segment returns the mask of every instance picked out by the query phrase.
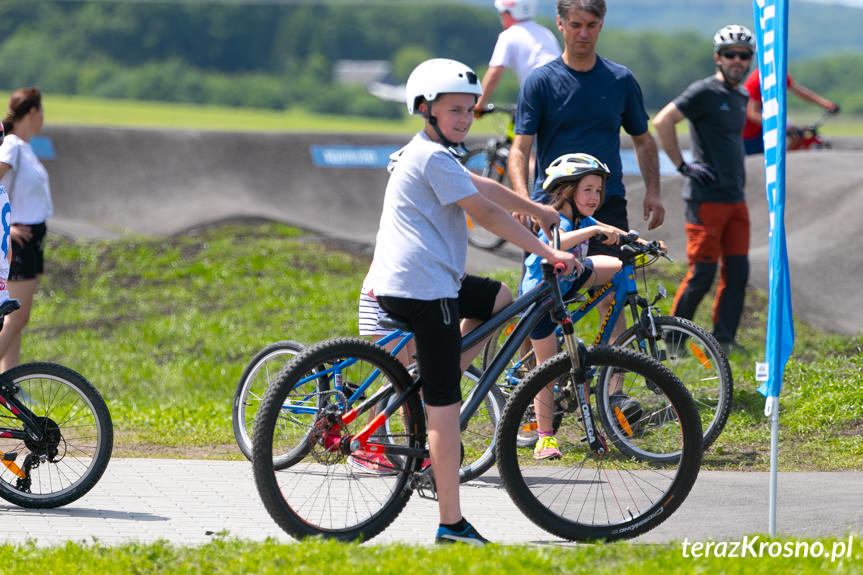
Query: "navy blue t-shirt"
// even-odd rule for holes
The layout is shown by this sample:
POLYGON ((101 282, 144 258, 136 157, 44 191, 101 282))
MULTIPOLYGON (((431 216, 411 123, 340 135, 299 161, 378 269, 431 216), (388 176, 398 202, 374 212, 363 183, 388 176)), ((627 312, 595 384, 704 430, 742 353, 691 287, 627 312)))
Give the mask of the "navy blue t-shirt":
POLYGON ((530 198, 547 204, 547 195, 542 189, 545 169, 555 158, 568 153, 588 153, 607 164, 611 173, 606 185, 606 197, 625 195, 620 154, 620 127, 632 135, 640 135, 647 131, 649 117, 644 107, 642 92, 632 73, 625 67, 598 56, 596 64, 589 72, 574 71, 558 58, 535 70, 528 76, 521 90, 517 110, 515 133, 536 136, 537 156, 534 187, 530 198))

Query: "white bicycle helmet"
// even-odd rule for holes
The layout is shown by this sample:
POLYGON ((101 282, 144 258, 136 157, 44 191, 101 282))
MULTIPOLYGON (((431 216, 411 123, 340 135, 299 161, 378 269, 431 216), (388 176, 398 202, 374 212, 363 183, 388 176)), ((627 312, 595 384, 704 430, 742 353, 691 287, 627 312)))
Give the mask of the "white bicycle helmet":
POLYGON ((475 72, 465 64, 451 59, 436 58, 428 60, 418 65, 411 73, 406 84, 406 103, 409 114, 415 114, 421 97, 430 103, 443 93, 465 93, 472 94, 478 97, 482 94, 482 88, 475 72))
POLYGON ((718 52, 724 48, 734 46, 744 46, 749 48, 754 51, 755 49, 755 40, 751 31, 744 26, 733 24, 721 28, 714 36, 714 52, 718 52))
POLYGON ((498 13, 508 12, 517 20, 533 18, 536 12, 537 0, 495 0, 494 5, 498 13))
POLYGON ((583 153, 572 153, 562 155, 553 161, 546 170, 546 178, 542 186, 544 191, 552 195, 557 187, 566 182, 577 181, 587 175, 593 174, 601 176, 603 180, 603 188, 601 194, 600 204, 604 203, 605 192, 604 185, 605 181, 611 173, 606 165, 591 155, 583 153))

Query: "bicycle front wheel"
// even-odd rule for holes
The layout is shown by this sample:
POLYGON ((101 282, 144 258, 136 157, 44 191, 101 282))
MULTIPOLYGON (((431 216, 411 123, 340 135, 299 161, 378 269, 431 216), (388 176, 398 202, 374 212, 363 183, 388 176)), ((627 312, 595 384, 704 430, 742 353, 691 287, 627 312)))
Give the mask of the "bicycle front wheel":
MULTIPOLYGON (((113 428, 108 408, 99 392, 79 373, 60 365, 40 362, 18 365, 1 375, 19 388, 14 396, 35 415, 35 422, 41 435, 39 439, 16 439, 0 436, 0 448, 4 465, 0 467, 0 497, 23 507, 36 508, 53 508, 71 503, 89 492, 102 476, 110 459, 113 445, 113 428)), ((11 413, 4 413, 1 417, 0 426, 27 431, 22 421, 11 413)))
MULTIPOLYGON (((266 508, 277 524, 294 537, 322 536, 345 541, 369 540, 388 526, 404 508, 412 492, 408 485, 410 475, 421 467, 420 458, 394 454, 344 453, 342 439, 355 434, 385 405, 411 385, 411 379, 405 367, 381 347, 359 338, 340 338, 321 342, 297 355, 267 391, 256 419, 253 435, 253 470, 258 491, 266 508), (310 415, 308 432, 305 436, 301 459, 280 470, 274 464, 274 455, 296 448, 295 437, 282 434, 287 420, 300 412, 310 415), (298 403, 292 399, 292 392, 303 380, 320 380, 316 400, 298 403), (367 398, 377 400, 349 424, 342 423, 342 415, 352 408, 368 403, 367 398), (358 400, 350 404, 350 397, 358 400)), ((411 395, 373 435, 373 442, 422 450, 426 440, 425 421, 418 395, 411 395)))
MULTIPOLYGON (((498 182, 503 182, 506 174, 506 158, 496 157, 494 163, 489 163, 486 145, 470 148, 461 162, 472 172, 490 178, 498 182)), ((467 215, 468 239, 470 244, 476 247, 489 250, 498 248, 504 244, 505 240, 474 222, 467 215)))
MULTIPOLYGON (((649 340, 639 336, 638 326, 631 327, 618 338, 613 345, 628 348, 650 355, 659 360, 674 373, 690 393, 698 410, 703 431, 704 450, 708 448, 721 433, 730 413, 733 394, 733 380, 729 362, 719 343, 710 333, 691 321, 673 316, 658 316, 653 318, 658 336, 649 340)), ((614 403, 620 401, 621 394, 627 396, 637 391, 622 389, 616 386, 611 373, 606 373, 599 381, 597 387, 597 407, 602 421, 613 441, 621 430, 614 422, 617 418, 614 403)), ((624 442, 621 447, 626 448, 628 443, 624 442)))
MULTIPOLYGON (((646 356, 618 348, 597 347, 588 349, 586 359, 588 373, 611 369, 634 388, 636 380, 654 390, 651 401, 640 406, 642 416, 633 418, 629 425, 639 426, 639 433, 628 440, 650 452, 680 452, 674 460, 660 463, 650 459, 632 457, 609 442, 605 454, 594 453, 584 439, 587 434, 570 371, 571 365, 568 353, 559 354, 541 365, 519 386, 506 406, 498 432, 497 456, 502 482, 519 509, 537 525, 554 534, 570 540, 612 540, 634 537, 651 529, 666 519, 685 499, 697 477, 702 455, 701 433, 696 410, 686 390, 669 370, 646 356), (524 419, 532 409, 537 394, 548 386, 553 386, 556 406, 564 408, 556 436, 561 456, 556 459, 535 459, 533 449, 518 448, 517 438, 524 419)), ((601 437, 601 426, 594 427, 601 437)))
POLYGON ((252 359, 243 371, 235 391, 232 408, 232 422, 235 438, 239 448, 245 457, 251 461, 252 457, 252 443, 251 439, 255 417, 267 389, 279 372, 294 356, 306 347, 301 343, 287 340, 271 344, 260 350, 252 359))
MULTIPOLYGON (((495 444, 496 428, 501 417, 505 402, 503 394, 498 385, 492 385, 485 397, 467 423, 467 427, 461 431, 461 439, 464 452, 464 457, 459 473, 460 482, 467 482, 480 476, 493 466, 495 459, 495 444)), ((483 372, 474 366, 469 366, 468 370, 462 375, 461 385, 463 401, 462 407, 466 406, 468 397, 478 382, 483 372)))

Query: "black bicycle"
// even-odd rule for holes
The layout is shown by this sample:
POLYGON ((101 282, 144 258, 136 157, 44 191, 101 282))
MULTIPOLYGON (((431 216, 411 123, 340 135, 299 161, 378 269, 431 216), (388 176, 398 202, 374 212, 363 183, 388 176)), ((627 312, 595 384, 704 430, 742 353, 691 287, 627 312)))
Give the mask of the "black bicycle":
MULTIPOLYGON (((699 417, 691 397, 678 379, 659 362, 630 350, 606 347, 585 348, 576 338, 551 265, 544 265, 544 281, 462 338, 465 350, 478 344, 516 314, 526 313, 485 371, 461 411, 461 425, 466 425, 528 333, 547 312, 563 327, 566 351, 544 363, 521 383, 510 398, 497 430, 497 458, 503 484, 517 505, 540 527, 571 540, 619 539, 637 536, 664 521, 685 499, 696 479, 701 460, 702 441, 699 417), (563 410, 556 422, 561 460, 534 460, 532 449, 518 449, 517 437, 525 419, 531 417, 536 395, 549 386, 553 388, 554 408, 563 410), (639 404, 638 412, 628 411, 629 420, 608 424, 625 426, 634 433, 620 436, 629 448, 621 451, 618 441, 607 441, 606 423, 597 413, 589 397, 604 380, 623 383, 639 404)), ((268 390, 256 418, 253 439, 253 470, 258 491, 268 512, 284 530, 298 538, 320 535, 341 540, 369 540, 387 527, 403 509, 415 490, 421 497, 436 498, 433 470, 422 463, 428 457, 425 416, 419 394, 421 384, 385 349, 360 338, 338 338, 321 342, 297 354, 268 390), (359 450, 381 454, 389 461, 388 469, 376 474, 351 467, 349 457, 359 450), (364 400, 349 407, 346 393, 365 385, 364 400), (369 420, 365 415, 386 405, 369 420)), ((388 327, 406 329, 405 323, 389 317, 388 327)))
MULTIPOLYGON (((512 106, 496 106, 490 103, 481 111, 481 115, 485 115, 498 113, 507 114, 509 118, 504 135, 493 137, 482 144, 471 146, 460 160, 470 171, 501 183, 505 180, 510 149, 514 138, 514 127, 516 108, 512 106)), ((504 244, 505 240, 472 221, 470 217, 466 214, 468 229, 468 241, 476 247, 492 250, 504 244)))
MULTIPOLYGON (((17 505, 34 508, 53 508, 71 503, 86 494, 100 479, 110 459, 113 445, 113 426, 107 406, 98 391, 80 374, 66 367, 51 363, 40 362, 19 365, 0 374, 0 462, 0 497, 17 505)), ((0 326, 4 317, 19 307, 18 300, 8 300, 0 306, 0 326)))

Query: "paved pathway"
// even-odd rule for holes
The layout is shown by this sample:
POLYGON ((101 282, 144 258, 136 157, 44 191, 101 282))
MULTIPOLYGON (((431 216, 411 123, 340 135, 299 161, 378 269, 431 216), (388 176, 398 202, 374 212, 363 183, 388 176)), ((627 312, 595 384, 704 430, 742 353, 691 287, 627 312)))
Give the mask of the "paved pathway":
MULTIPOLYGON (((240 462, 113 458, 103 478, 88 495, 69 506, 53 510, 28 510, 0 501, 0 541, 19 544, 33 539, 40 545, 58 545, 70 540, 114 544, 132 541, 150 542, 162 539, 178 545, 203 544, 220 534, 259 541, 271 537, 284 542, 292 541, 270 518, 256 493, 250 463, 240 462)), ((666 542, 678 540, 740 540, 746 534, 767 533, 768 505, 768 475, 764 473, 701 472, 691 495, 673 516, 656 529, 635 540, 642 542, 666 542)), ((778 534, 802 537, 847 537, 848 532, 863 534, 863 472, 836 473, 780 473, 777 528, 778 534)), ((498 483, 494 469, 485 476, 462 487, 464 514, 488 537, 500 543, 570 544, 546 533, 524 518, 498 483)), ((414 496, 397 521, 372 542, 431 543, 437 518, 436 503, 414 496)))

